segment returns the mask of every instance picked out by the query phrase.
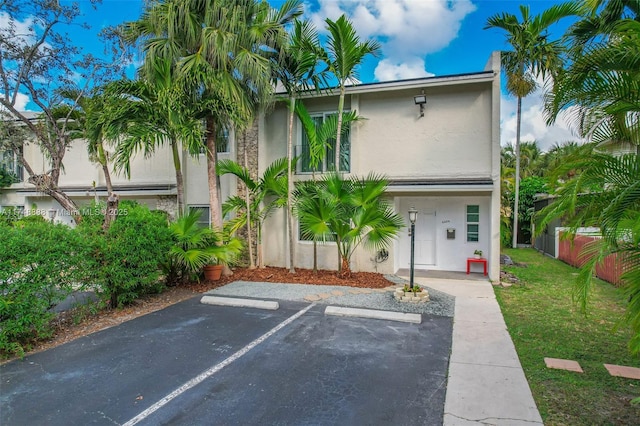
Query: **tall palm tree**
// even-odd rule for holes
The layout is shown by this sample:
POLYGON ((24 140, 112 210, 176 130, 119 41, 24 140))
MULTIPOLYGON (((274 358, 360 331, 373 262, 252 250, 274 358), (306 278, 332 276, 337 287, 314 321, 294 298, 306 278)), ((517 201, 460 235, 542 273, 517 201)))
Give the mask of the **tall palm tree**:
POLYGON ((195 156, 199 154, 203 139, 201 122, 192 104, 191 91, 184 80, 176 79, 174 65, 164 58, 156 58, 152 73, 148 72, 142 74, 139 80, 120 80, 111 84, 109 88, 113 97, 119 97, 119 102, 113 103, 104 111, 108 121, 104 129, 110 138, 118 140, 114 159, 117 169, 123 170, 126 176, 130 176, 130 159, 139 151, 148 156, 153 154, 157 147, 167 144, 170 146, 176 178, 178 216, 182 215, 185 209, 184 194, 184 181, 180 156, 181 150, 195 156))
MULTIPOLYGON (((300 102, 295 105, 295 112, 301 123, 305 137, 308 143, 308 151, 301 153, 301 161, 306 162, 312 173, 312 184, 316 183, 316 174, 321 164, 325 159, 327 153, 327 149, 331 147, 330 141, 334 138, 338 128, 338 119, 337 115, 330 115, 326 119, 319 123, 310 115, 303 103, 300 102)), ((342 128, 341 135, 346 134, 350 127, 351 123, 362 119, 358 116, 356 111, 350 111, 347 113, 343 113, 341 124, 342 128)), ((313 240, 313 273, 317 272, 317 239, 313 240)), ((298 194, 305 194, 307 198, 313 197, 315 189, 307 186, 298 194)))
POLYGON ((288 164, 288 193, 287 198, 288 202, 287 215, 289 246, 289 273, 295 273, 295 237, 293 223, 293 198, 294 186, 292 165, 294 156, 293 143, 293 131, 296 103, 298 97, 301 92, 313 90, 319 91, 325 83, 325 70, 316 70, 323 53, 315 27, 308 21, 295 20, 289 38, 289 42, 284 47, 282 56, 274 67, 276 81, 283 85, 288 95, 289 112, 288 117, 287 152, 288 164))
POLYGON ((216 127, 231 123, 238 128, 244 128, 252 121, 258 107, 267 105, 271 99, 272 90, 270 58, 277 54, 287 37, 283 26, 302 13, 300 0, 288 0, 277 10, 271 8, 268 3, 254 0, 164 0, 148 2, 140 20, 127 24, 127 33, 130 40, 142 40, 145 54, 145 67, 152 66, 156 57, 166 58, 176 64, 179 75, 197 86, 200 111, 206 121, 207 169, 211 218, 214 226, 222 228, 221 194, 219 178, 217 174, 216 127))
POLYGON ((219 175, 228 174, 233 174, 246 186, 247 196, 244 200, 239 196, 230 197, 223 206, 223 212, 236 212, 236 217, 230 221, 232 232, 244 226, 248 229, 247 235, 251 235, 251 227, 255 224, 257 239, 257 260, 254 264, 253 256, 250 251, 250 268, 254 268, 256 263, 258 267, 264 267, 262 248, 262 233, 264 221, 275 209, 287 206, 287 179, 288 158, 282 158, 275 161, 267 168, 259 179, 253 179, 249 170, 245 167, 232 160, 221 160, 218 164, 218 171, 219 175))
POLYGON ((102 88, 95 88, 92 94, 82 94, 79 90, 67 89, 61 91, 61 95, 65 98, 77 102, 78 109, 75 123, 78 127, 78 132, 69 134, 71 138, 81 138, 86 140, 87 148, 90 160, 99 164, 103 172, 108 195, 113 194, 113 189, 111 175, 109 168, 110 159, 104 145, 106 141, 104 132, 105 122, 105 116, 104 112, 107 103, 115 101, 114 99, 109 97, 102 88))
POLYGON ((575 3, 570 2, 555 5, 544 11, 539 15, 531 16, 529 7, 525 5, 520 6, 522 20, 520 22, 517 16, 509 13, 496 14, 488 18, 485 29, 496 28, 505 30, 507 41, 513 50, 502 51, 502 67, 506 75, 506 87, 509 93, 517 97, 517 123, 515 153, 515 202, 513 218, 513 248, 517 247, 519 187, 520 179, 520 144, 522 99, 535 91, 537 87, 536 77, 542 77, 553 76, 561 66, 561 55, 563 51, 563 45, 558 41, 550 40, 548 32, 550 26, 556 23, 561 19, 579 13, 579 6, 575 3))
POLYGON ((367 55, 377 56, 381 48, 380 44, 374 40, 361 41, 352 24, 343 14, 335 21, 326 18, 327 28, 329 32, 327 43, 327 54, 325 58, 330 70, 338 80, 339 91, 338 118, 335 143, 335 157, 334 170, 340 173, 342 162, 341 152, 342 116, 344 109, 345 88, 347 83, 357 80, 358 74, 358 67, 367 55))

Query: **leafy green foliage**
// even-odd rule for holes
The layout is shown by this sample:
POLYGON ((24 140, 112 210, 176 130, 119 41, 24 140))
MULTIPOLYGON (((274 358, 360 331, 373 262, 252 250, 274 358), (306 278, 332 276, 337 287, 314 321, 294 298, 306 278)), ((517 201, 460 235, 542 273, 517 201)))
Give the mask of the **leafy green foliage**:
POLYGON ((208 264, 230 264, 242 252, 242 242, 236 238, 225 238, 224 234, 199 225, 198 221, 202 213, 201 211, 193 210, 181 217, 169 226, 175 242, 169 251, 169 259, 171 278, 174 282, 179 282, 198 274, 203 267, 208 264))
POLYGON ((22 354, 25 347, 29 348, 29 343, 32 339, 49 337, 52 332, 50 322, 54 315, 50 309, 66 297, 75 288, 81 287, 81 283, 85 282, 86 270, 84 250, 86 246, 78 233, 64 225, 54 225, 37 216, 40 220, 29 219, 17 221, 11 226, 0 224, 0 233, 2 237, 0 252, 0 337, 0 352, 22 354))
POLYGON ((9 186, 14 183, 18 181, 15 175, 7 171, 3 168, 0 168, 0 188, 8 187, 9 186))
POLYGON ((546 183, 546 179, 536 176, 532 176, 523 179, 520 183, 519 214, 519 220, 520 226, 525 238, 525 242, 531 240, 531 222, 534 211, 534 199, 537 194, 546 193, 547 184, 546 183))
POLYGON ((340 259, 339 269, 343 275, 350 275, 350 258, 361 243, 364 247, 377 250, 388 247, 404 226, 402 218, 394 212, 393 206, 384 197, 388 183, 386 179, 373 173, 364 178, 345 179, 337 173, 330 173, 320 182, 309 181, 299 186, 297 193, 297 208, 302 234, 317 241, 335 241, 340 259))
POLYGON ((118 307, 130 303, 143 294, 162 291, 163 285, 160 278, 160 265, 165 262, 172 243, 171 235, 164 212, 151 211, 145 206, 129 201, 122 201, 120 205, 117 218, 104 235, 96 224, 102 220, 96 219, 94 223, 81 224, 79 228, 91 246, 90 258, 93 282, 98 286, 104 297, 108 298, 112 307, 118 307))

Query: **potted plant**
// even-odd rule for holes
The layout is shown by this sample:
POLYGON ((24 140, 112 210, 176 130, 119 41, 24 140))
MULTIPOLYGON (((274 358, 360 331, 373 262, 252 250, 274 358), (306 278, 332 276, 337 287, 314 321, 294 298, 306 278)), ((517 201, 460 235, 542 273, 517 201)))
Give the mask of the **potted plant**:
POLYGON ((230 237, 222 231, 200 226, 198 222, 201 212, 197 211, 192 211, 180 218, 170 226, 175 242, 170 251, 170 260, 174 268, 179 270, 177 275, 185 277, 197 276, 200 271, 204 271, 206 280, 215 280, 220 278, 222 266, 233 261, 242 252, 242 243, 238 238, 230 237))
POLYGON ((481 258, 483 253, 482 250, 476 249, 474 252, 474 256, 476 259, 480 259, 481 258))

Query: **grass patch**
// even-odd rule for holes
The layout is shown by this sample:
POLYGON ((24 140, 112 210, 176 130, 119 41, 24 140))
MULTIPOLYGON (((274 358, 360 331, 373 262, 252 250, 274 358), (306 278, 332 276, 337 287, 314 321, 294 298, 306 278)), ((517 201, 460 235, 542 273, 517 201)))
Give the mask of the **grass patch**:
POLYGON ((609 376, 603 363, 640 367, 640 357, 630 355, 627 344, 631 336, 631 329, 624 327, 614 331, 615 325, 624 313, 626 302, 621 292, 606 282, 595 280, 592 296, 586 317, 572 301, 571 294, 578 270, 562 262, 543 255, 532 249, 508 249, 503 251, 517 264, 501 268, 519 278, 519 283, 507 288, 495 287, 496 295, 538 408, 546 425, 630 425, 640 423, 640 405, 631 406, 630 400, 640 395, 640 381, 609 376), (545 368, 544 357, 570 359, 579 362, 584 370, 583 374, 545 368))

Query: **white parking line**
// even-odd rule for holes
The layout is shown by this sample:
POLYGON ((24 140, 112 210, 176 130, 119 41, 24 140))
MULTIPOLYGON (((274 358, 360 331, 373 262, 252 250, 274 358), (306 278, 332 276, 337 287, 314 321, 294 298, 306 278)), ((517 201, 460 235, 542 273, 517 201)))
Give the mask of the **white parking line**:
POLYGON ((247 353, 252 349, 270 337, 277 332, 303 315, 316 304, 312 303, 276 326, 235 353, 223 361, 217 364, 184 384, 158 401, 135 417, 123 424, 123 426, 132 426, 147 418, 156 411, 183 393, 197 385, 221 370, 247 353))

